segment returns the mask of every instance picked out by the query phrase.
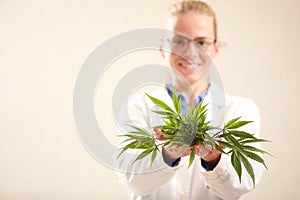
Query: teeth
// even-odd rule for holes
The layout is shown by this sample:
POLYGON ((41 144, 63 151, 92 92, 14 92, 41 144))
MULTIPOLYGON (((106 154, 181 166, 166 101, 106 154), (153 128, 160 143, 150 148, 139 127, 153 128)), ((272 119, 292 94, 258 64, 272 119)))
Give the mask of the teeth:
POLYGON ((179 66, 186 68, 192 68, 202 65, 200 64, 195 65, 185 64, 179 63, 179 66))

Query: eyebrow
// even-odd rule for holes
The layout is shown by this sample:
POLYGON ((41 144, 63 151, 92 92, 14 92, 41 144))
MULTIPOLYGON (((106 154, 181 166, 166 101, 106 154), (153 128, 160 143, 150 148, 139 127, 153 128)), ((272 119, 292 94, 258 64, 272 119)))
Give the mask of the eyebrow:
POLYGON ((175 35, 176 37, 185 38, 196 41, 201 40, 206 40, 206 39, 210 40, 215 41, 215 39, 208 37, 204 36, 200 36, 193 39, 190 39, 190 38, 183 35, 177 34, 179 35, 175 35))
POLYGON ((201 37, 197 37, 192 40, 205 40, 206 39, 213 40, 213 38, 203 36, 201 37))

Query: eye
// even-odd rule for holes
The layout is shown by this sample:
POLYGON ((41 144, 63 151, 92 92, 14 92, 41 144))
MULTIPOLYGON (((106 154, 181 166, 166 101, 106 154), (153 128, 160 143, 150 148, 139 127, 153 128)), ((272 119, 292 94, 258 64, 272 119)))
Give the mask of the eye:
POLYGON ((184 46, 186 42, 184 39, 180 38, 173 38, 172 43, 175 45, 180 46, 184 46))
POLYGON ((203 46, 207 43, 204 41, 197 41, 197 43, 201 46, 203 46))

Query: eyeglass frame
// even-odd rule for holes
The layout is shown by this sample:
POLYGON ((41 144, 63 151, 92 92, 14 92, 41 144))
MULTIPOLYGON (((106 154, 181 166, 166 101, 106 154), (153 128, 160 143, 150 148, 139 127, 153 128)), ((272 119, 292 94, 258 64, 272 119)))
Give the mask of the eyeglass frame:
POLYGON ((189 46, 192 41, 196 48, 201 48, 201 50, 208 51, 208 49, 209 47, 217 42, 217 40, 212 38, 204 37, 200 37, 193 39, 191 39, 183 35, 177 34, 170 38, 165 38, 165 41, 169 42, 171 49, 172 50, 173 50, 174 42, 172 41, 175 37, 179 37, 185 40, 186 42, 186 43, 183 48, 177 48, 178 52, 177 50, 176 53, 183 53, 189 46), (207 39, 212 40, 212 42, 206 41, 207 39), (199 39, 203 39, 205 40, 197 41, 197 40, 199 39), (203 44, 199 43, 202 42, 203 44))

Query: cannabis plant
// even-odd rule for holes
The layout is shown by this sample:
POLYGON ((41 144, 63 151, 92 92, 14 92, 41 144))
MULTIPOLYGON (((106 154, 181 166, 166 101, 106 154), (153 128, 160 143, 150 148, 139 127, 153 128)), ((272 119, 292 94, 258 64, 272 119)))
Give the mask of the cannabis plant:
POLYGON ((263 150, 250 145, 250 144, 261 142, 270 142, 267 140, 257 138, 252 134, 238 129, 252 122, 253 121, 242 121, 241 117, 235 118, 226 123, 223 127, 212 127, 207 119, 207 103, 205 106, 202 102, 196 106, 192 107, 187 114, 181 115, 181 102, 177 94, 175 88, 173 96, 173 102, 175 110, 173 109, 162 101, 150 95, 146 94, 154 104, 161 108, 160 110, 151 110, 160 115, 164 120, 164 125, 158 126, 161 131, 162 135, 166 140, 162 141, 157 139, 153 133, 145 129, 130 125, 133 131, 132 131, 120 136, 127 138, 121 143, 125 143, 119 156, 125 151, 129 149, 142 149, 142 153, 138 154, 134 162, 143 158, 151 154, 151 165, 155 159, 160 146, 171 147, 171 146, 180 145, 179 152, 189 148, 192 148, 189 157, 189 168, 194 160, 196 152, 196 145, 200 144, 203 147, 208 145, 222 153, 231 155, 231 162, 241 182, 242 166, 243 165, 253 181, 253 186, 255 186, 255 176, 254 171, 249 159, 251 159, 262 164, 267 168, 264 159, 258 154, 270 154, 263 150), (220 146, 226 147, 226 149, 221 148, 220 146))

